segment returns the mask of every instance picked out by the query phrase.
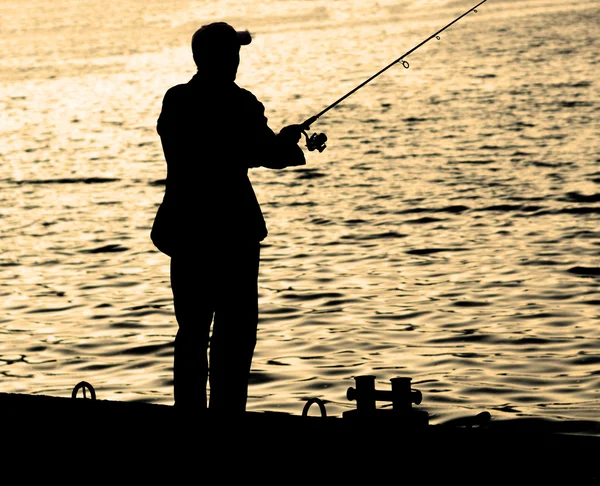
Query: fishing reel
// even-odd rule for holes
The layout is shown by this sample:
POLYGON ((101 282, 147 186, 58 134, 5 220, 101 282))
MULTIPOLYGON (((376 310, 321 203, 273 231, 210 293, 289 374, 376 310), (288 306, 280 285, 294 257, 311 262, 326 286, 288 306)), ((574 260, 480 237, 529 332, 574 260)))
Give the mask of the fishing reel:
POLYGON ((322 153, 326 146, 327 136, 323 133, 314 133, 309 137, 307 133, 303 130, 306 140, 306 146, 310 152, 311 151, 317 150, 322 153))
POLYGON ((306 139, 306 146, 309 151, 319 150, 317 151, 322 152, 326 147, 327 136, 323 133, 314 133, 309 137, 306 131, 310 129, 310 125, 312 125, 318 118, 318 116, 313 116, 307 120, 301 125, 302 131, 306 139))

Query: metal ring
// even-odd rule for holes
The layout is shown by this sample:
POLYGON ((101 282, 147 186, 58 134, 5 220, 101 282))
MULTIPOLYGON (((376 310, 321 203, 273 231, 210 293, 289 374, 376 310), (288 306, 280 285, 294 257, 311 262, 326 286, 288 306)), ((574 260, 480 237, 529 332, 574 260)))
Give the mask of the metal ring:
POLYGON ((302 416, 305 417, 307 416, 309 410, 313 403, 317 403, 320 409, 321 415, 324 419, 327 416, 325 407, 324 402, 317 398, 312 398, 308 400, 303 409, 302 416))
POLYGON ((90 391, 91 399, 92 400, 96 400, 96 396, 95 391, 93 387, 90 383, 83 381, 79 382, 74 388, 72 392, 72 399, 76 399, 77 398, 77 394, 80 389, 83 389, 83 398, 86 399, 86 389, 90 391))
POLYGON ((402 63, 403 67, 407 69, 408 69, 410 65, 409 64, 407 61, 403 60, 402 63))

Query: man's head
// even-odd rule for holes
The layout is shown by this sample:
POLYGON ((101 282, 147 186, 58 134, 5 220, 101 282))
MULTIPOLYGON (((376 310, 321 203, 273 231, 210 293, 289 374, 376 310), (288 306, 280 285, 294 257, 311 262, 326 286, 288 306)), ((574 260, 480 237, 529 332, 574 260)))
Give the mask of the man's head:
POLYGON ((239 51, 241 46, 250 44, 252 40, 250 33, 246 31, 237 31, 231 26, 224 22, 215 22, 203 26, 194 33, 191 44, 194 60, 198 69, 210 77, 219 80, 235 80, 239 63, 239 51))

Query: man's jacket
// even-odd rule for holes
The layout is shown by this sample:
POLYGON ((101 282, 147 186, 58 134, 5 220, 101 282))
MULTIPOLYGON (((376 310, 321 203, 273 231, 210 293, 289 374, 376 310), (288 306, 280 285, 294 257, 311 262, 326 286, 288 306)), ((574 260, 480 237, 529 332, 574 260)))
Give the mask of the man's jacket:
POLYGON ((151 238, 156 247, 167 255, 194 253, 200 249, 213 245, 217 246, 262 241, 267 235, 266 224, 258 201, 248 176, 248 169, 261 166, 275 169, 305 164, 303 152, 297 144, 284 143, 268 126, 263 106, 252 93, 239 87, 233 82, 217 83, 204 80, 197 74, 188 83, 175 86, 166 91, 157 125, 167 165, 167 172, 165 193, 152 227, 151 238))

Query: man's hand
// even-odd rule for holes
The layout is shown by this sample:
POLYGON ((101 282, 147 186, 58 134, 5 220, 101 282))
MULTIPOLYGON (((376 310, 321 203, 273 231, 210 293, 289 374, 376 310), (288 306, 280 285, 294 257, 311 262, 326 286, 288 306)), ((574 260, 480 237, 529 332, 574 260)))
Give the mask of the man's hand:
POLYGON ((275 143, 266 147, 266 149, 263 153, 263 159, 262 166, 273 169, 281 169, 294 166, 306 165, 304 153, 298 142, 300 141, 303 131, 302 125, 289 125, 281 129, 275 138, 275 143))
POLYGON ((302 126, 298 124, 289 125, 281 129, 278 135, 278 137, 282 142, 292 144, 296 144, 300 141, 302 134, 303 130, 302 126))

